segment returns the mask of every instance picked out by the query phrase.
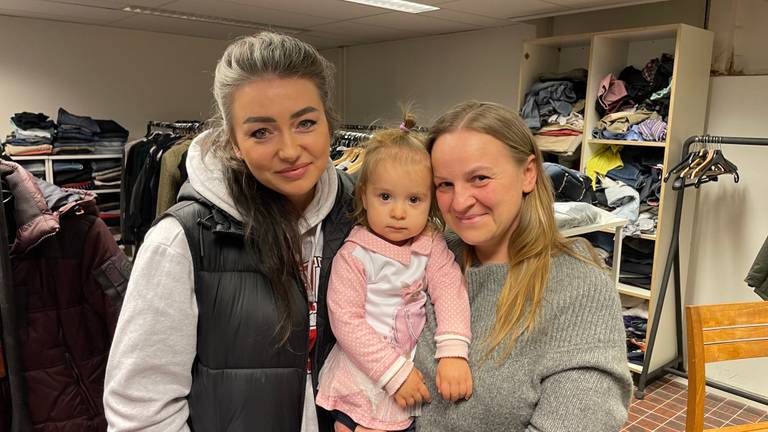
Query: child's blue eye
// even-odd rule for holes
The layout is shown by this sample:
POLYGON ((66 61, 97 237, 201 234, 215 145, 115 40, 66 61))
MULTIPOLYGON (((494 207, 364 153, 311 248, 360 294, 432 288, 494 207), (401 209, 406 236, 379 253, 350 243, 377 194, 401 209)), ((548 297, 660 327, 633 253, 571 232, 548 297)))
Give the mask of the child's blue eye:
POLYGON ((391 195, 387 193, 380 193, 379 195, 382 200, 384 201, 388 201, 391 199, 391 195))

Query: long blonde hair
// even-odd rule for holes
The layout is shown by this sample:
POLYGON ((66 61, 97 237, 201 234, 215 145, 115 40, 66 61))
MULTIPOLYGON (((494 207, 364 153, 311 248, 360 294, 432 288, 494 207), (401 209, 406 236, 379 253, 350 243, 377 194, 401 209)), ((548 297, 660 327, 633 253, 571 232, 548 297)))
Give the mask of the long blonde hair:
MULTIPOLYGON (((508 357, 517 339, 534 325, 539 307, 548 282, 551 256, 564 253, 599 266, 599 259, 589 245, 585 245, 588 257, 574 247, 576 240, 565 239, 557 229, 553 210, 554 196, 551 182, 543 170, 542 156, 529 130, 518 114, 499 104, 485 102, 469 101, 456 106, 436 120, 427 138, 427 148, 431 152, 435 142, 441 135, 458 130, 472 130, 491 136, 506 145, 514 160, 522 167, 530 155, 535 155, 534 165, 538 175, 534 189, 529 193, 523 193, 518 226, 512 234, 508 245, 509 271, 502 291, 497 301, 495 323, 486 340, 486 359, 498 348, 503 347, 500 359, 508 357)), ((476 258, 475 250, 469 245, 464 244, 464 263, 466 269, 476 258)))

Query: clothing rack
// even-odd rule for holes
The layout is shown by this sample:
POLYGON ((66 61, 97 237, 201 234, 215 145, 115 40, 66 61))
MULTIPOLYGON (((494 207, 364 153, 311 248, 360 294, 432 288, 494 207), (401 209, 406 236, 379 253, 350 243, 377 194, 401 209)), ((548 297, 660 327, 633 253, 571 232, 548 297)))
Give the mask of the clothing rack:
MULTIPOLYGON (((378 125, 372 125, 346 124, 339 126, 338 131, 349 131, 364 132, 371 133, 376 130, 386 129, 386 127, 378 125)), ((412 129, 413 131, 427 133, 429 130, 429 128, 418 126, 412 129)))
MULTIPOLYGON (((646 385, 656 375, 671 373, 680 377, 687 378, 684 362, 683 351, 682 299, 681 294, 680 271, 679 235, 684 195, 685 188, 694 184, 686 184, 674 189, 679 191, 676 204, 672 238, 664 270, 660 293, 652 316, 654 317, 643 362, 643 369, 638 382, 637 398, 642 399, 646 385), (674 267, 674 287, 677 348, 677 355, 675 359, 649 374, 650 363, 667 289, 673 267, 674 267)), ((683 159, 687 156, 692 144, 702 144, 768 146, 768 138, 728 137, 703 135, 689 137, 684 143, 683 159)), ((706 385, 756 402, 768 405, 768 399, 760 395, 707 379, 706 385)))
POLYGON ((153 121, 149 121, 147 125, 147 130, 146 135, 150 134, 153 128, 159 128, 168 129, 175 133, 186 134, 196 134, 202 127, 204 123, 197 121, 185 121, 173 122, 153 121))

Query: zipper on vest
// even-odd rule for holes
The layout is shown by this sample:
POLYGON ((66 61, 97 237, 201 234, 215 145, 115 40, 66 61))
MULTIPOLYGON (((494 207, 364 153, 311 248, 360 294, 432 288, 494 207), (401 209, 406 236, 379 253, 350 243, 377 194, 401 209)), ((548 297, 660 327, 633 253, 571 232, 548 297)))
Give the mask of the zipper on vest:
POLYGON ((77 382, 78 386, 83 394, 91 410, 91 415, 94 416, 98 414, 99 410, 95 403, 91 397, 89 392, 84 383, 80 374, 69 353, 64 353, 66 364, 73 373, 77 382))
POLYGON ((197 222, 199 230, 199 243, 200 253, 201 257, 204 257, 204 250, 203 231, 203 227, 208 228, 206 229, 211 230, 213 226, 210 222, 206 221, 210 218, 213 217, 213 213, 204 218, 198 218, 197 222))

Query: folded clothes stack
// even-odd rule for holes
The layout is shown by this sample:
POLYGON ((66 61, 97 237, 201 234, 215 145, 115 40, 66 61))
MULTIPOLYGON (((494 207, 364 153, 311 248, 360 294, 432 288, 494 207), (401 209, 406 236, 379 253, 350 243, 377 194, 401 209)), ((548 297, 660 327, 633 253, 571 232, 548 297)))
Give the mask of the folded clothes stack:
POLYGON ((95 185, 100 188, 119 188, 122 174, 121 160, 115 159, 92 161, 93 177, 95 185))
POLYGON ((55 123, 48 118, 45 114, 39 113, 21 112, 13 115, 10 120, 12 130, 11 134, 7 136, 3 144, 4 149, 7 154, 19 156, 40 155, 50 154, 52 149, 52 143, 56 128, 55 123))
POLYGON ((45 161, 39 161, 34 160, 30 161, 20 161, 19 164, 25 169, 38 178, 45 179, 46 172, 45 165, 45 161))
POLYGON ((624 309, 622 314, 624 323, 626 338, 627 355, 628 361, 634 364, 642 365, 646 348, 648 312, 648 303, 643 303, 635 307, 624 309))
POLYGON ((59 126, 57 138, 54 144, 53 154, 68 154, 93 153, 94 149, 93 143, 96 135, 99 131, 99 126, 91 117, 75 115, 67 111, 63 108, 59 108, 57 122, 59 126))
POLYGON ((563 73, 543 74, 539 77, 539 81, 533 84, 527 92, 521 114, 527 125, 532 131, 538 147, 543 151, 565 156, 574 154, 581 142, 584 125, 583 113, 585 104, 587 69, 574 69, 563 73))
POLYGON ((89 190, 94 188, 93 178, 91 164, 87 161, 53 161, 54 183, 63 187, 77 189, 89 190))
POLYGON ((119 124, 113 120, 97 120, 96 121, 100 131, 96 134, 94 144, 94 153, 99 154, 122 154, 129 135, 129 132, 119 124))
POLYGON ((59 126, 57 138, 54 142, 53 154, 77 154, 81 153, 104 154, 122 154, 129 134, 127 130, 113 120, 104 120, 94 119, 88 116, 75 115, 60 107, 58 114, 58 122, 59 126))

